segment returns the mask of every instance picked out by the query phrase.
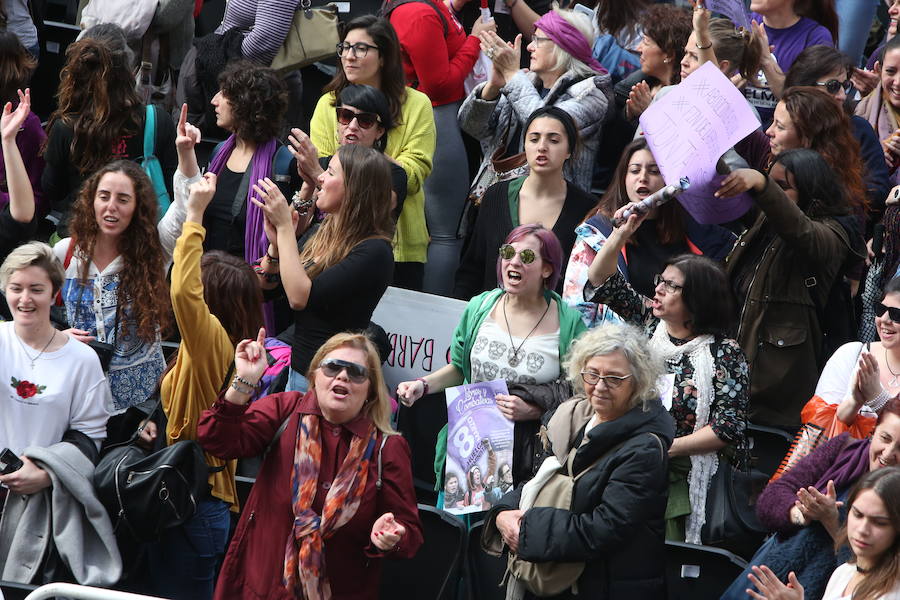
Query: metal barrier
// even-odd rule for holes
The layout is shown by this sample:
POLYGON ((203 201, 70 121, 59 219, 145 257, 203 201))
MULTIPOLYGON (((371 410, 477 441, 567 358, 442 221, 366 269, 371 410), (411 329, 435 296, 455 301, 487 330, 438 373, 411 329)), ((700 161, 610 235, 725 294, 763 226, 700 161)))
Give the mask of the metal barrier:
POLYGON ((42 600, 59 596, 80 600, 165 600, 158 597, 130 593, 100 588, 64 583, 51 583, 39 587, 28 595, 25 600, 42 600))

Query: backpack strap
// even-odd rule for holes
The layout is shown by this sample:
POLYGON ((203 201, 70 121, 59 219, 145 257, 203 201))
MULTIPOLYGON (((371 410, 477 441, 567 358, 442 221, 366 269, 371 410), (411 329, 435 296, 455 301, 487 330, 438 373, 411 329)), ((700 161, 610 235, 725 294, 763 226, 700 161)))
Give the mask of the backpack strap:
POLYGON ((155 147, 154 140, 156 131, 155 112, 153 105, 149 103, 146 106, 146 112, 143 142, 143 154, 145 159, 149 158, 154 156, 155 147))

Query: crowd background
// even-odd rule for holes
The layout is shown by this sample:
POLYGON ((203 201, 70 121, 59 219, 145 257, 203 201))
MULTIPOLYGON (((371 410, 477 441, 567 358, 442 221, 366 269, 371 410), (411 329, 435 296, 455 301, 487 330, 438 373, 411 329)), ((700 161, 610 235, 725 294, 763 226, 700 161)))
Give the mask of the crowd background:
MULTIPOLYGON (((0 15, 0 168, 0 280, 6 300, 0 318, 0 446, 21 457, 22 468, 0 476, 0 579, 29 584, 67 580, 176 598, 377 598, 383 564, 412 557, 429 539, 415 503, 481 510, 484 551, 511 558, 506 598, 660 598, 666 594, 667 542, 720 547, 741 555, 748 568, 709 597, 890 599, 900 595, 899 505, 900 417, 900 68, 900 0, 750 0, 748 30, 696 3, 604 0, 565 7, 539 0, 500 0, 484 10, 468 0, 355 1, 339 26, 336 57, 285 73, 269 68, 300 3, 271 0, 160 0, 145 34, 94 17, 101 0, 3 0, 0 15), (722 224, 700 224, 676 201, 634 215, 625 211, 666 185, 638 119, 707 61, 738 86, 761 126, 722 156, 721 198, 748 193, 754 202, 745 215, 722 224), (195 440, 215 471, 191 518, 148 543, 130 541, 94 497, 90 474, 107 447, 127 440, 141 422, 140 443, 151 449, 195 440), (445 365, 389 390, 380 371, 390 343, 372 316, 389 285, 466 301, 445 365), (512 460, 499 464, 489 443, 487 470, 444 471, 447 442, 443 389, 503 378, 510 393, 495 396, 497 411, 514 424, 512 460), (718 511, 728 494, 750 501, 756 516, 718 511), (82 528, 73 537, 53 530, 46 513, 82 528), (574 490, 568 505, 546 504, 558 484, 574 490), (767 482, 783 453, 796 459, 767 482)), ((465 570, 469 589, 497 586, 465 570)))

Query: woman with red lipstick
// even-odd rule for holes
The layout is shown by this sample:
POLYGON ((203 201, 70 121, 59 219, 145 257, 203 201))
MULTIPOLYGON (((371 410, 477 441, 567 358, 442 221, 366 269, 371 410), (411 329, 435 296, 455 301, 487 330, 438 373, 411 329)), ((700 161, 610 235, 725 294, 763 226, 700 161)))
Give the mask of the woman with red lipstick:
POLYGON ((407 442, 390 427, 390 406, 376 349, 364 334, 340 333, 327 340, 312 356, 306 375, 312 385, 308 393, 283 392, 248 403, 268 363, 262 341, 246 339, 238 344, 234 358, 235 378, 230 387, 202 414, 198 431, 200 444, 209 452, 226 460, 266 454, 225 558, 215 590, 216 600, 256 597, 277 600, 299 598, 377 600, 383 558, 411 558, 424 540, 417 511, 407 442))
POLYGON ((724 459, 740 464, 746 459, 746 416, 749 387, 748 365, 737 342, 728 335, 735 321, 734 304, 727 279, 721 267, 709 258, 688 254, 669 258, 654 279, 655 287, 652 299, 642 296, 627 281, 617 267, 618 257, 626 243, 647 216, 634 214, 614 230, 598 252, 588 271, 588 280, 584 288, 585 300, 604 304, 625 320, 644 327, 653 347, 666 359, 667 370, 674 376, 668 404, 676 425, 676 437, 669 451, 670 488, 666 531, 667 539, 701 544, 700 534, 705 521, 707 487, 717 468, 725 468, 724 459))
MULTIPOLYGON (((562 364, 572 341, 586 329, 578 313, 568 307, 553 290, 559 278, 562 255, 560 244, 553 233, 540 225, 521 225, 510 232, 499 249, 496 265, 499 287, 479 294, 470 300, 456 329, 451 347, 451 363, 422 378, 398 384, 397 397, 403 404, 410 406, 424 395, 441 391, 449 387, 504 378, 510 383, 538 384, 551 382, 560 377, 562 364)), ((515 438, 523 441, 527 436, 523 432, 528 429, 534 439, 541 415, 550 407, 527 402, 517 395, 497 395, 497 406, 507 419, 516 422, 515 438)), ((513 470, 519 481, 521 476, 520 464, 531 453, 517 442, 514 447, 513 470)), ((446 441, 446 427, 438 439, 439 447, 446 441)))
MULTIPOLYGON (((750 581, 759 588, 758 583, 768 586, 773 578, 788 579, 789 572, 794 574, 792 580, 801 584, 809 598, 821 598, 830 585, 829 578, 840 562, 833 550, 846 542, 847 535, 861 543, 850 545, 858 565, 869 572, 861 573, 855 569, 843 575, 873 575, 888 564, 868 550, 876 546, 875 537, 857 530, 860 513, 877 514, 859 506, 853 511, 867 482, 887 477, 895 477, 900 454, 900 399, 894 398, 885 406, 871 439, 855 440, 845 433, 818 447, 778 479, 767 486, 758 499, 757 511, 762 523, 775 534, 764 543, 750 561, 750 566, 737 578, 722 596, 722 600, 743 600, 747 598, 748 576, 753 572, 757 581, 750 581), (845 513, 840 506, 852 507, 845 513)), ((890 590, 896 583, 898 574, 894 571, 890 578, 890 590)), ((892 497, 892 510, 896 510, 900 498, 892 497)), ((851 596, 855 598, 883 598, 877 594, 873 596, 851 596)), ((847 594, 839 594, 830 598, 850 598, 847 594)), ((896 552, 896 544, 890 543, 891 555, 896 552)), ((889 563, 897 564, 895 557, 889 563)))
MULTIPOLYGON (((466 300, 479 293, 496 287, 497 281, 493 255, 509 232, 521 223, 539 223, 552 230, 562 244, 563 256, 568 256, 576 237, 574 229, 595 203, 594 197, 569 182, 563 176, 564 166, 579 149, 579 138, 575 123, 570 115, 558 107, 539 107, 526 121, 524 149, 529 169, 529 175, 494 184, 484 193, 472 234, 468 240, 457 272, 453 296, 466 300)), ((562 291, 559 283, 556 292, 562 291)))

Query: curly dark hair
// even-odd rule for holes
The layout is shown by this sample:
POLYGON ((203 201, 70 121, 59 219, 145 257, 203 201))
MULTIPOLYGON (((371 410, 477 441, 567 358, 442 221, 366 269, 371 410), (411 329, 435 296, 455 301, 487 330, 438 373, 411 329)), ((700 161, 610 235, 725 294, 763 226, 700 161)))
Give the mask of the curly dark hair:
MULTIPOLYGON (((94 208, 94 199, 101 179, 108 173, 122 173, 130 179, 134 187, 135 208, 130 224, 118 241, 118 248, 125 265, 120 274, 120 280, 117 292, 117 304, 119 309, 131 305, 131 320, 136 323, 138 337, 148 343, 155 341, 158 331, 165 332, 170 320, 169 296, 165 275, 165 259, 157 228, 157 199, 150 179, 139 165, 129 160, 119 160, 100 168, 85 181, 73 206, 69 230, 73 240, 82 255, 92 257, 98 238, 101 234, 94 208)), ((84 261, 78 277, 83 281, 88 280, 89 261, 84 261)))
POLYGON ((17 35, 5 29, 0 29, 0 101, 4 102, 11 101, 17 101, 17 89, 24 88, 37 65, 37 61, 29 54, 22 44, 17 35))
POLYGON ((686 8, 667 4, 654 4, 643 12, 641 23, 644 35, 652 39, 665 54, 674 56, 671 62, 672 72, 670 84, 674 85, 680 82, 680 72, 679 65, 684 55, 684 49, 688 39, 693 30, 692 17, 691 11, 686 8))
MULTIPOLYGON (((352 20, 342 27, 340 39, 342 43, 350 31, 363 28, 378 48, 382 61, 380 73, 381 81, 380 89, 387 98, 390 106, 392 119, 396 126, 402 123, 401 109, 406 97, 406 78, 403 68, 400 43, 395 30, 389 20, 373 15, 363 15, 352 20)), ((350 84, 338 58, 338 67, 333 78, 323 89, 323 93, 334 92, 336 100, 340 96, 343 88, 350 84)))
POLYGON ((128 59, 130 52, 124 44, 120 48, 100 39, 85 38, 70 45, 66 52, 66 63, 61 72, 59 88, 57 93, 58 107, 50 116, 47 126, 48 133, 59 120, 73 129, 73 138, 70 149, 71 160, 82 175, 95 171, 110 161, 116 141, 127 135, 136 135, 142 130, 144 106, 136 90, 133 74, 128 59))
POLYGON ((229 64, 219 76, 218 80, 221 92, 231 105, 233 116, 233 132, 239 139, 262 143, 278 136, 287 110, 288 97, 286 85, 274 70, 243 60, 229 64))

